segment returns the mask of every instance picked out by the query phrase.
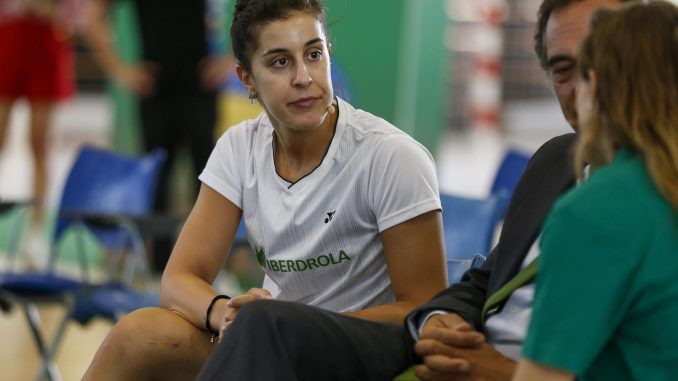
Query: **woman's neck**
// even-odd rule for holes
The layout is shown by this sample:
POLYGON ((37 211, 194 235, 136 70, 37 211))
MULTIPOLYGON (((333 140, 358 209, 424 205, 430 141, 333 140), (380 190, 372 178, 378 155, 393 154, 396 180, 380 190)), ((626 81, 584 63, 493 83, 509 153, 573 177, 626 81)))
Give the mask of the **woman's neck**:
POLYGON ((274 128, 275 133, 273 137, 274 153, 274 160, 277 173, 282 177, 288 181, 295 182, 314 170, 323 160, 331 144, 335 131, 338 115, 338 108, 334 106, 334 112, 329 112, 321 126, 314 130, 302 132, 281 128, 274 128))

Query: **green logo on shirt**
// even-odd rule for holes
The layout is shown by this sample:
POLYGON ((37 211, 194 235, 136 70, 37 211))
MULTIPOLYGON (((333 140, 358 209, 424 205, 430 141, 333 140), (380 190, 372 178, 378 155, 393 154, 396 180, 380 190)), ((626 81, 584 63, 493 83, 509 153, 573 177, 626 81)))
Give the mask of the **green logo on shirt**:
POLYGON ((260 266, 265 267, 266 261, 266 257, 262 247, 258 249, 256 249, 256 256, 257 260, 260 265, 260 266))
POLYGON ((263 248, 255 248, 255 253, 260 266, 271 271, 278 272, 297 272, 309 270, 315 268, 319 268, 341 264, 343 262, 349 261, 352 259, 342 250, 340 250, 338 255, 331 253, 318 256, 317 257, 303 260, 267 260, 263 248))

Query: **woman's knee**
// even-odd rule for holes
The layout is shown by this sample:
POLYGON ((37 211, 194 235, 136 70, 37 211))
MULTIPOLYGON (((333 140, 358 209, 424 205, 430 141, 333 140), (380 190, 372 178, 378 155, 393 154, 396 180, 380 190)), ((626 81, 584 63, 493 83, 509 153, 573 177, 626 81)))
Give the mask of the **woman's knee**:
POLYGON ((160 308, 144 308, 133 312, 125 316, 115 324, 114 324, 105 340, 104 344, 125 346, 125 348, 136 346, 141 342, 162 335, 165 329, 163 321, 167 320, 166 313, 172 313, 160 308))
POLYGON ((209 335, 193 325, 182 317, 166 309, 160 308, 144 308, 129 314, 115 324, 102 345, 102 350, 112 351, 115 357, 127 359, 133 363, 140 359, 148 363, 152 363, 156 360, 163 362, 178 359, 189 363, 195 361, 203 361, 210 353, 212 349, 209 343, 209 335))
POLYGON ((135 357, 139 352, 145 352, 150 349, 159 350, 165 347, 170 348, 176 348, 188 342, 192 336, 203 335, 200 330, 180 316, 164 308, 142 308, 125 316, 113 326, 105 340, 104 345, 115 348, 123 348, 122 353, 135 357))
POLYGON ((207 334, 193 325, 182 317, 166 309, 160 308, 144 308, 128 314, 113 326, 96 355, 88 372, 89 379, 105 379, 102 374, 108 374, 110 379, 190 379, 196 375, 200 367, 212 350, 207 334), (120 364, 125 364, 124 368, 120 368, 120 364))

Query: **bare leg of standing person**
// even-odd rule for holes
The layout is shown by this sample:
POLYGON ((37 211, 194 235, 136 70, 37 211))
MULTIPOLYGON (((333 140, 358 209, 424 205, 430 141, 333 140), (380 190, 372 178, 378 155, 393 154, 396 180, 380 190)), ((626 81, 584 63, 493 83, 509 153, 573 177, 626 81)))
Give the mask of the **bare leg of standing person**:
POLYGON ((5 142, 9 127, 9 119, 11 114, 12 100, 5 98, 0 97, 0 152, 3 150, 5 142))
POLYGON ((53 107, 53 103, 48 101, 31 101, 30 106, 30 132, 29 144, 33 160, 33 177, 32 194, 34 203, 33 214, 26 247, 29 260, 29 267, 42 267, 46 262, 48 254, 48 249, 47 238, 45 234, 43 225, 45 209, 45 200, 47 181, 47 136, 53 107))
POLYGON ((32 190, 34 199, 36 204, 33 220, 34 225, 42 223, 44 208, 44 202, 46 190, 47 176, 46 162, 47 160, 47 137, 51 114, 53 107, 52 102, 42 102, 31 102, 30 129, 30 147, 33 158, 34 173, 32 190))

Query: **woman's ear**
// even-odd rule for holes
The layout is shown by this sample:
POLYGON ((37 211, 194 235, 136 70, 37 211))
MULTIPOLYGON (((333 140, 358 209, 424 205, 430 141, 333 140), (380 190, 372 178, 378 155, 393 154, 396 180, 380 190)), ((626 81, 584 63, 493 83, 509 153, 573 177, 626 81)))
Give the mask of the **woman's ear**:
POLYGON ((236 68, 236 72, 239 78, 243 85, 248 91, 251 94, 256 92, 256 91, 251 73, 241 66, 241 64, 237 64, 236 68))

